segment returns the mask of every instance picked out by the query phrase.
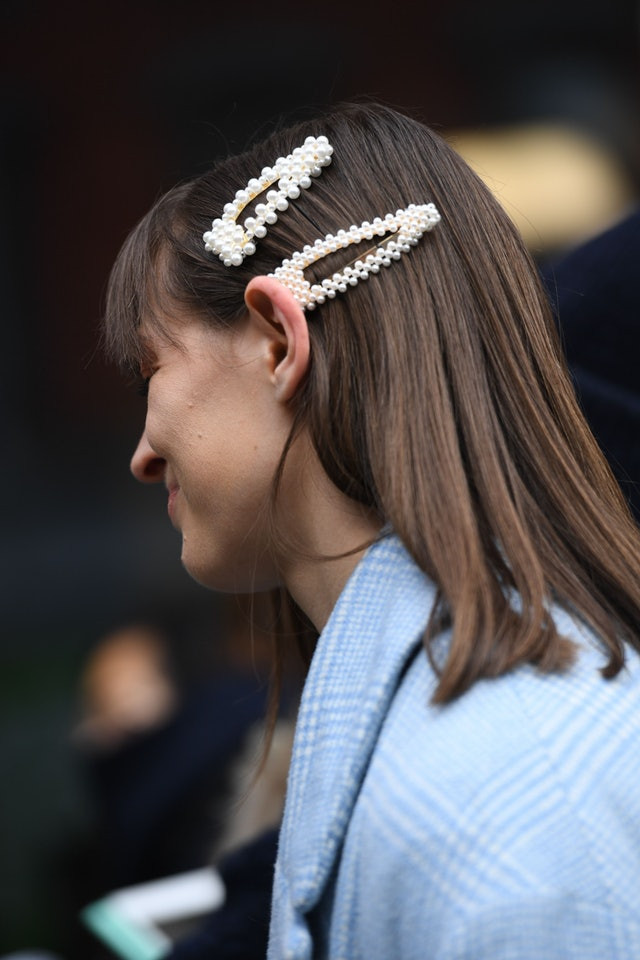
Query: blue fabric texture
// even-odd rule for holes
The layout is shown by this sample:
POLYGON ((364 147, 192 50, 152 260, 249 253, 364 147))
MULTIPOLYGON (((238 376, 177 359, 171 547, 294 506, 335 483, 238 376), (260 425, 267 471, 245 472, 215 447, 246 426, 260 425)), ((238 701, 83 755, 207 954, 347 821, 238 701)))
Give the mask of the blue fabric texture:
POLYGON ((559 630, 576 641, 580 653, 573 668, 563 675, 544 675, 526 666, 502 678, 480 682, 458 700, 441 708, 429 704, 436 682, 420 640, 434 600, 434 589, 394 536, 372 546, 349 579, 318 643, 301 702, 276 868, 269 951, 270 960, 331 957, 335 960, 567 960, 640 959, 640 661, 632 651, 620 676, 607 682, 598 672, 605 659, 594 638, 563 611, 554 613, 559 630))

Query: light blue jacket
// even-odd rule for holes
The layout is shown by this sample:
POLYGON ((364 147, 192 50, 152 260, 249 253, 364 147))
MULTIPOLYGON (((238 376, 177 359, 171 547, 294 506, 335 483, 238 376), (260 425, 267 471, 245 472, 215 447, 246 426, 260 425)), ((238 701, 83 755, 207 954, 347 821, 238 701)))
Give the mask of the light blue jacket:
POLYGON ((460 699, 442 708, 429 705, 436 681, 419 639, 433 604, 434 589, 394 537, 372 546, 349 580, 318 643, 304 692, 297 727, 276 871, 269 953, 270 960, 325 957, 349 960, 640 960, 640 669, 638 657, 630 653, 627 668, 613 681, 604 681, 597 670, 604 660, 594 641, 563 612, 555 618, 560 630, 580 643, 580 658, 568 674, 548 676, 526 666, 501 679, 479 682, 460 699))

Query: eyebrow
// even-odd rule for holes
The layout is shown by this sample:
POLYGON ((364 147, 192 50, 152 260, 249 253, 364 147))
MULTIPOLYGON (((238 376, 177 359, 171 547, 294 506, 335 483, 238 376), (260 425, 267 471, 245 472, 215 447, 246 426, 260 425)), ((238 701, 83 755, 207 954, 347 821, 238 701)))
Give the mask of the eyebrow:
POLYGON ((157 354, 153 339, 148 333, 145 333, 138 329, 136 337, 138 345, 137 355, 138 361, 142 363, 151 361, 156 358, 157 354))

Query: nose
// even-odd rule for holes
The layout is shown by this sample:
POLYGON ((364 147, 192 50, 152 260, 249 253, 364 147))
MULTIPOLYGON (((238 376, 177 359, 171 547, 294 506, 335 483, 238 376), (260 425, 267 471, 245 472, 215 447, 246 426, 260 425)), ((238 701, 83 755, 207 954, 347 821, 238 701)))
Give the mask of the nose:
POLYGON ((143 483, 155 483, 163 481, 166 464, 165 460, 156 454, 155 450, 151 446, 147 438, 146 431, 144 431, 141 436, 135 451, 131 460, 130 467, 131 471, 137 480, 143 483))

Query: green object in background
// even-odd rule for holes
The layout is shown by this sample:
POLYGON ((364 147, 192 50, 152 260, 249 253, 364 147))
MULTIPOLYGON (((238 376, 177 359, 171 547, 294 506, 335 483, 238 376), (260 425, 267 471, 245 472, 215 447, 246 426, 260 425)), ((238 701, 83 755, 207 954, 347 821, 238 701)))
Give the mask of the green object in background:
POLYGON ((221 877, 212 866, 118 890, 87 906, 81 913, 81 919, 90 930, 124 960, 159 960, 172 950, 173 940, 170 930, 180 930, 184 933, 186 925, 196 925, 200 919, 224 903, 225 891, 221 877))
POLYGON ((117 905, 108 897, 90 905, 82 911, 81 917, 86 926, 125 960, 160 960, 169 950, 171 943, 165 935, 154 929, 134 924, 130 918, 120 912, 117 905))

